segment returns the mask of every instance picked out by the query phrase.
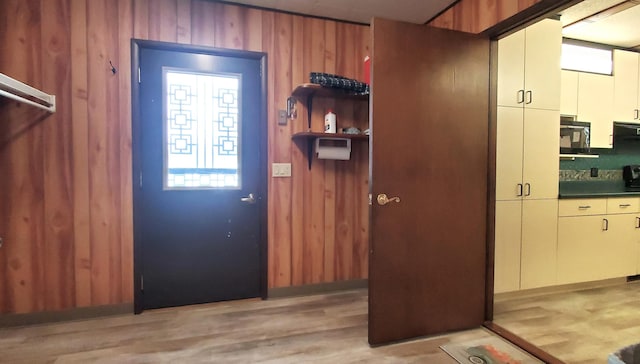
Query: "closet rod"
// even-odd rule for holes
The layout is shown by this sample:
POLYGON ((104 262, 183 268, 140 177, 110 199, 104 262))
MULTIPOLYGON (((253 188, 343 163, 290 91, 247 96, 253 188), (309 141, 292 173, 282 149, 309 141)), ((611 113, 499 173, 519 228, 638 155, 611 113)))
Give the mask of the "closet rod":
POLYGON ((55 95, 50 95, 1 73, 0 74, 0 95, 36 107, 40 108, 52 113, 56 112, 55 95))

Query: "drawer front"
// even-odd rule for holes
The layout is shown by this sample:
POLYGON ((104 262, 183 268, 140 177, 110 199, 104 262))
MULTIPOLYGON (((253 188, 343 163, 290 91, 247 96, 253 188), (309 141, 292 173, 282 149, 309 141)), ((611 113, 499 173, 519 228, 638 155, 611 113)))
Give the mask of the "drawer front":
POLYGON ((559 200, 559 216, 578 216, 593 215, 606 214, 607 210, 607 199, 572 199, 568 200, 559 200))
POLYGON ((629 198, 625 197, 620 198, 607 198, 607 214, 632 213, 636 213, 640 212, 640 198, 636 197, 629 198))

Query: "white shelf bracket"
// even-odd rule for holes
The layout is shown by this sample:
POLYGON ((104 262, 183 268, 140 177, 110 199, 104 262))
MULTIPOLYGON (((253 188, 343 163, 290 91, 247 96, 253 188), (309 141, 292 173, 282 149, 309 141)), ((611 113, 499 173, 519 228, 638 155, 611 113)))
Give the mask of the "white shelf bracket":
POLYGON ((3 74, 0 72, 0 95, 47 111, 53 114, 56 110, 55 95, 51 95, 43 92, 37 89, 3 74))

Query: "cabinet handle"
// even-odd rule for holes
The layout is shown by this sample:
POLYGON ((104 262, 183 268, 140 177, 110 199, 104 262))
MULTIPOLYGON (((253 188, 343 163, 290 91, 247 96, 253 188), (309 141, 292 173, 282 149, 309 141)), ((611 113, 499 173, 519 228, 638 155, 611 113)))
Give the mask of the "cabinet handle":
POLYGON ((0 248, 2 248, 3 244, 3 239, 4 238, 0 237, 0 248))
POLYGON ((634 120, 636 120, 640 119, 640 109, 634 109, 634 120))
POLYGON ((515 196, 519 197, 523 196, 523 185, 520 183, 518 183, 517 186, 517 195, 515 196))
POLYGON ((517 103, 519 104, 524 102, 524 97, 525 91, 523 90, 518 90, 517 95, 517 103))
POLYGON ((603 231, 608 231, 609 226, 609 222, 608 219, 604 218, 603 221, 604 225, 603 227, 603 231))
POLYGON ((526 193, 525 191, 525 196, 530 196, 531 194, 531 185, 529 183, 525 183, 526 193))
POLYGON ((622 208, 630 207, 632 205, 630 204, 619 204, 619 207, 622 208))
POLYGON ((579 209, 588 209, 592 207, 589 205, 584 205, 582 206, 578 206, 579 209))
POLYGON ((636 217, 636 224, 635 228, 638 229, 640 229, 640 217, 636 217))
POLYGON ((532 91, 530 90, 526 92, 527 96, 527 100, 526 104, 531 104, 532 102, 532 91))

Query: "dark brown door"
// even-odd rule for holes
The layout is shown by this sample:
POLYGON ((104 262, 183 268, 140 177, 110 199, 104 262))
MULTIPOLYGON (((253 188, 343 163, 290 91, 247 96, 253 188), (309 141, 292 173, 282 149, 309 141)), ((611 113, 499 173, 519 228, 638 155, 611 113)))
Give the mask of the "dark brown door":
POLYGON ((139 124, 135 137, 138 164, 134 169, 137 174, 135 209, 136 215, 137 267, 141 282, 138 307, 144 309, 255 297, 261 296, 266 276, 262 256, 264 244, 262 213, 265 207, 264 195, 266 183, 263 121, 264 99, 262 93, 261 58, 234 53, 209 53, 201 49, 168 49, 143 43, 138 52, 140 78, 138 86, 140 111, 139 124))
POLYGON ((489 96, 489 41, 485 37, 380 19, 373 20, 371 147, 371 241, 369 287, 369 343, 375 345, 415 337, 475 327, 484 323, 485 285, 489 96))

